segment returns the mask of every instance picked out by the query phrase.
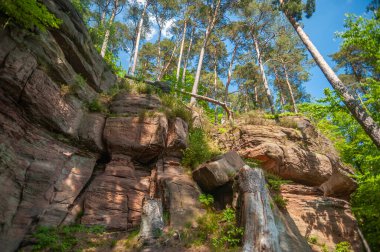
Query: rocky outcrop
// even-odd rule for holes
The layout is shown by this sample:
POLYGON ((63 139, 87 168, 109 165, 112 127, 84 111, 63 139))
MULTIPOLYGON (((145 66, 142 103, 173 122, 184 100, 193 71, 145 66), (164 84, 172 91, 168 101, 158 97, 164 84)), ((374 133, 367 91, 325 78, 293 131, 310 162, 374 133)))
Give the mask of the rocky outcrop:
POLYGON ((357 222, 353 216, 348 202, 337 198, 325 197, 314 188, 302 185, 290 185, 281 185, 281 194, 287 203, 286 209, 283 213, 287 221, 296 225, 301 235, 307 239, 313 238, 315 244, 311 244, 312 251, 322 252, 324 245, 330 251, 334 251, 336 243, 347 241, 351 244, 353 251, 363 251, 363 247, 361 239, 358 232, 358 226, 357 222))
POLYGON ((110 107, 110 112, 117 114, 136 114, 143 113, 147 111, 152 111, 156 110, 161 106, 161 102, 155 95, 147 94, 133 94, 126 92, 121 92, 113 98, 113 101, 110 107))
POLYGON ((353 173, 348 167, 344 167, 340 162, 335 150, 332 145, 326 138, 319 134, 307 119, 300 117, 287 117, 282 119, 282 125, 290 125, 287 127, 278 126, 271 122, 260 121, 263 125, 258 125, 243 123, 237 124, 236 128, 230 130, 226 133, 222 133, 215 134, 215 138, 223 148, 228 149, 236 150, 242 157, 258 161, 264 169, 285 179, 288 179, 303 184, 311 186, 319 186, 326 196, 334 195, 337 196, 347 196, 356 189, 356 183, 351 176, 353 173))

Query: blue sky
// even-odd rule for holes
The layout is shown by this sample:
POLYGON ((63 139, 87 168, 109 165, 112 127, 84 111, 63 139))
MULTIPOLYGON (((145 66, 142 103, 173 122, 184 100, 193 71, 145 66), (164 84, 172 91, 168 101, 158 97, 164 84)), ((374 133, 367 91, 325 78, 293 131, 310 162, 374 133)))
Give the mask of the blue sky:
MULTIPOLYGON (((344 30, 344 26, 345 13, 363 14, 370 0, 316 0, 316 11, 310 19, 303 19, 304 29, 320 52, 325 58, 332 68, 334 64, 328 56, 338 51, 341 40, 335 37, 335 32, 344 30)), ((323 97, 323 90, 330 86, 325 77, 317 66, 311 69, 311 80, 304 84, 307 92, 317 99, 323 97)))

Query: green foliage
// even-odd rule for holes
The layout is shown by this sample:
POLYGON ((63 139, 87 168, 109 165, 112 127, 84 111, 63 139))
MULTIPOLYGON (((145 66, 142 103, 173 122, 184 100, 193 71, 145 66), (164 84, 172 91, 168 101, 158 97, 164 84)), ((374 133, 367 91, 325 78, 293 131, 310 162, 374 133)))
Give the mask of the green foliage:
MULTIPOLYGON (((345 163, 352 165, 355 169, 359 186, 357 190, 352 196, 352 203, 353 211, 368 242, 374 250, 380 250, 380 243, 378 238, 380 235, 380 225, 379 218, 380 198, 375 196, 380 194, 380 179, 379 175, 380 151, 374 144, 358 123, 351 115, 342 103, 340 97, 335 93, 329 90, 325 90, 325 98, 321 99, 318 104, 303 104, 298 108, 311 119, 320 131, 332 141, 339 152, 342 159, 345 163)), ((379 114, 372 101, 380 98, 379 94, 377 91, 379 82, 372 80, 367 80, 369 90, 366 100, 363 100, 364 104, 377 122, 380 122, 379 114)))
POLYGON ((186 106, 181 100, 177 99, 171 94, 164 94, 160 96, 162 103, 163 107, 164 105, 163 111, 169 119, 174 119, 178 117, 184 120, 189 126, 191 129, 192 121, 192 113, 190 109, 186 107, 186 106))
POLYGON ((48 28, 58 28, 62 21, 49 12, 46 6, 36 0, 2 0, 0 3, 0 12, 4 14, 20 25, 28 29, 33 29, 36 25, 40 30, 44 31, 48 28))
POLYGON ((335 252, 348 252, 352 251, 351 246, 349 242, 341 242, 337 244, 336 245, 335 252))
POLYGON ((244 162, 249 166, 252 168, 256 168, 261 167, 261 162, 258 160, 253 159, 249 158, 244 158, 244 162))
POLYGON ((107 109, 104 105, 100 100, 99 98, 94 98, 93 100, 87 103, 87 107, 90 112, 106 112, 107 110, 107 109))
POLYGON ((313 236, 309 236, 311 237, 308 237, 308 242, 311 244, 315 244, 315 246, 318 242, 318 241, 317 237, 313 236))
POLYGON ((380 202, 379 198, 380 192, 380 174, 373 176, 368 173, 358 177, 359 187, 352 196, 352 209, 360 225, 363 232, 366 236, 366 238, 371 247, 375 251, 380 250, 380 239, 379 241, 380 233, 380 202))
POLYGON ((364 60, 365 63, 373 67, 376 72, 380 74, 380 51, 379 47, 380 43, 380 19, 372 18, 367 18, 360 16, 351 15, 347 15, 345 22, 346 31, 338 33, 338 36, 343 39, 343 43, 340 50, 350 50, 351 47, 360 52, 359 57, 364 60))
POLYGON ((206 208, 207 209, 211 209, 211 207, 212 207, 214 203, 214 199, 212 195, 206 194, 202 194, 199 196, 199 200, 206 208))
POLYGON ((284 209, 285 208, 287 204, 287 200, 283 198, 281 194, 274 194, 272 197, 273 200, 280 209, 284 209))
POLYGON ((200 128, 194 128, 189 131, 188 148, 184 151, 184 155, 182 160, 182 164, 187 167, 194 169, 199 165, 206 161, 210 160, 214 156, 220 153, 211 147, 210 142, 204 130, 200 128))
POLYGON ((186 246, 197 245, 211 245, 216 251, 220 251, 222 249, 227 249, 234 248, 240 245, 242 241, 242 237, 244 232, 242 228, 238 227, 236 224, 236 216, 235 212, 232 208, 228 208, 221 212, 209 211, 205 214, 197 219, 197 228, 193 229, 192 230, 191 226, 184 228, 182 236, 186 246))
POLYGON ((268 185, 269 189, 272 191, 276 192, 280 191, 280 189, 281 185, 286 184, 288 184, 292 182, 293 181, 287 180, 285 180, 275 175, 268 172, 266 172, 265 175, 268 185))
POLYGON ((77 237, 77 233, 85 233, 100 234, 105 232, 105 227, 97 225, 88 227, 82 225, 73 225, 69 226, 64 226, 56 228, 52 227, 43 227, 45 226, 38 227, 36 231, 33 235, 34 238, 36 238, 36 243, 33 247, 33 251, 40 251, 46 249, 50 251, 69 251, 73 249, 77 245, 79 241, 77 237))

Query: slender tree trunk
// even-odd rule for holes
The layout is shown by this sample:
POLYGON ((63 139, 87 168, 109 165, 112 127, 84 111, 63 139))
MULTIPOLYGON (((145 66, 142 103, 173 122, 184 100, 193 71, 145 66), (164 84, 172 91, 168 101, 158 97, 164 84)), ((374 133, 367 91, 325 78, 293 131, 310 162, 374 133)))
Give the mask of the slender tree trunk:
POLYGON ((259 106, 258 105, 258 92, 256 84, 254 87, 255 99, 255 105, 258 109, 259 106))
POLYGON ((293 91, 290 84, 288 75, 287 70, 285 65, 283 65, 284 73, 285 73, 285 77, 289 93, 290 93, 291 100, 294 112, 297 113, 298 113, 298 111, 295 100, 294 96, 293 91))
POLYGON ((284 111, 284 107, 285 103, 284 96, 283 97, 284 92, 283 88, 279 79, 278 76, 277 68, 275 67, 274 67, 275 81, 277 81, 277 85, 279 89, 280 103, 281 107, 281 111, 284 111))
POLYGON ((237 50, 239 45, 237 43, 235 46, 232 54, 231 59, 229 66, 227 80, 225 88, 225 98, 224 100, 226 104, 228 101, 228 92, 229 86, 231 82, 232 78, 232 71, 233 65, 235 58, 237 50))
MULTIPOLYGON (((302 27, 295 21, 295 19, 285 13, 285 15, 294 28, 319 67, 320 68, 331 85, 341 96, 343 101, 353 116, 362 127, 367 134, 372 140, 377 147, 380 148, 380 128, 379 126, 354 97, 354 96, 350 94, 347 88, 327 63, 314 45, 311 41, 307 34, 303 31, 302 27)), ((280 0, 281 4, 283 4, 283 0, 280 0)))
POLYGON ((258 64, 260 69, 260 73, 261 73, 264 86, 266 93, 267 98, 270 106, 271 111, 273 115, 276 113, 274 107, 272 95, 269 87, 265 72, 264 67, 262 61, 260 50, 257 38, 254 35, 253 37, 255 48, 257 55, 258 64))
MULTIPOLYGON (((214 64, 214 99, 217 100, 217 76, 218 78, 217 71, 217 64, 216 55, 213 56, 215 57, 214 64)), ((218 120, 218 116, 217 111, 218 111, 218 107, 219 106, 215 105, 214 114, 214 124, 216 125, 218 120)))
POLYGON ((171 55, 168 62, 167 63, 160 73, 157 79, 159 82, 166 73, 168 68, 169 67, 172 60, 174 56, 175 52, 176 51, 178 46, 178 42, 177 41, 174 47, 171 55))
POLYGON ((187 66, 191 51, 193 42, 193 39, 195 31, 195 26, 193 26, 190 38, 189 45, 186 57, 184 63, 184 67, 182 77, 182 83, 185 83, 186 79, 184 78, 186 78, 186 74, 187 66))
MULTIPOLYGON (((221 0, 218 0, 215 9, 213 16, 210 21, 207 27, 205 34, 205 36, 200 53, 196 74, 192 90, 192 94, 197 94, 199 85, 200 77, 203 61, 205 50, 209 37, 215 25, 216 19, 217 19, 217 15, 219 11, 221 0)), ((190 104, 195 104, 196 100, 195 96, 191 97, 190 104)))
POLYGON ((120 0, 115 0, 114 3, 114 8, 113 8, 111 16, 109 21, 108 26, 106 30, 103 42, 101 49, 101 53, 100 53, 103 58, 105 57, 105 55, 107 48, 108 43, 110 34, 110 30, 117 12, 118 8, 118 1, 120 0))
POLYGON ((100 21, 101 26, 104 26, 105 18, 106 18, 106 14, 108 7, 108 6, 110 2, 110 0, 107 0, 105 3, 105 5, 103 7, 102 13, 100 21))
POLYGON ((161 43, 162 29, 160 25, 158 25, 159 29, 158 36, 157 45, 158 43, 158 49, 157 66, 157 71, 158 75, 160 73, 162 68, 161 63, 162 65, 161 60, 161 43))
POLYGON ((135 73, 137 62, 139 49, 139 45, 142 31, 143 23, 147 8, 149 4, 149 0, 147 0, 144 6, 144 8, 138 25, 136 41, 135 46, 133 63, 131 71, 131 74, 134 75, 135 73))
POLYGON ((181 64, 182 58, 184 47, 185 40, 186 34, 187 24, 187 20, 185 20, 184 25, 183 33, 182 38, 180 50, 178 62, 177 66, 176 81, 178 82, 179 80, 181 64))

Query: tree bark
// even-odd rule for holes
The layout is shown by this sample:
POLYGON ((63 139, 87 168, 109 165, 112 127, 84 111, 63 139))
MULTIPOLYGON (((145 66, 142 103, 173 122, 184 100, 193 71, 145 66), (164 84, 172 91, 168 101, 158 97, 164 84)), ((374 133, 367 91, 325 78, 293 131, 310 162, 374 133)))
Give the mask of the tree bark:
POLYGON ((289 93, 290 93, 291 100, 294 112, 294 113, 298 113, 298 111, 295 100, 294 96, 293 91, 290 84, 288 75, 287 70, 285 65, 283 65, 284 73, 285 73, 285 77, 289 93))
POLYGON ((105 56, 105 55, 108 44, 110 34, 110 30, 117 12, 118 8, 118 4, 119 0, 115 0, 114 3, 114 8, 113 8, 111 16, 109 21, 108 26, 106 30, 103 42, 101 49, 101 53, 100 53, 103 59, 105 56))
POLYGON ((139 45, 141 37, 143 23, 147 8, 149 4, 149 0, 147 0, 144 6, 144 8, 141 17, 139 21, 139 25, 138 26, 136 40, 134 54, 133 63, 131 71, 131 74, 134 75, 135 73, 137 62, 139 49, 139 45))
POLYGON ((108 6, 110 2, 110 0, 107 0, 105 3, 105 4, 102 9, 102 13, 100 21, 100 23, 103 27, 104 26, 104 22, 105 20, 108 7, 108 6))
POLYGON ((235 46, 232 54, 231 59, 229 66, 227 80, 225 88, 225 97, 224 102, 227 103, 228 101, 228 89, 232 79, 232 71, 233 65, 235 58, 237 50, 239 45, 237 43, 235 46))
POLYGON ((240 216, 241 224, 244 228, 243 243, 243 247, 242 251, 247 252, 280 252, 279 236, 277 228, 275 224, 275 219, 270 204, 270 198, 268 190, 267 191, 264 175, 262 169, 254 168, 254 169, 246 165, 240 169, 238 176, 238 181, 240 208, 240 216))
MULTIPOLYGON (((216 54, 213 56, 215 57, 214 64, 214 99, 217 99, 217 76, 218 78, 217 71, 217 65, 216 54)), ((217 124, 218 116, 217 112, 218 107, 219 106, 215 105, 214 114, 214 122, 215 126, 217 124)))
MULTIPOLYGON (((197 69, 195 78, 192 90, 192 94, 197 94, 199 85, 200 77, 203 61, 205 50, 209 37, 215 25, 220 6, 222 0, 218 0, 212 17, 206 29, 205 36, 200 53, 197 69)), ((190 101, 190 104, 195 104, 196 100, 195 96, 193 96, 190 101)))
POLYGON ((182 58, 184 47, 185 40, 186 36, 187 22, 187 20, 185 20, 184 25, 183 33, 182 38, 180 50, 178 62, 177 66, 176 81, 178 82, 179 80, 181 64, 182 58))
MULTIPOLYGON (((361 126, 366 133, 372 140, 375 145, 380 149, 380 127, 374 120, 366 111, 355 98, 352 94, 350 94, 347 88, 327 63, 323 57, 299 24, 297 23, 295 19, 285 13, 284 13, 287 18, 308 50, 321 70, 331 85, 341 96, 343 101, 348 109, 352 115, 361 126)), ((283 0, 280 0, 280 3, 283 4, 283 0)))
POLYGON ((276 113, 274 105, 272 96, 268 83, 265 72, 264 67, 262 61, 261 54, 259 46, 258 39, 252 34, 253 39, 257 56, 257 59, 259 67, 263 82, 266 93, 267 98, 270 106, 271 112, 274 115, 276 113))
POLYGON ((171 55, 168 62, 167 63, 160 73, 157 79, 159 81, 160 81, 167 71, 168 67, 169 67, 172 60, 174 56, 176 50, 178 46, 178 42, 177 42, 174 47, 171 55))
POLYGON ((185 83, 186 79, 186 74, 187 66, 191 51, 192 47, 193 39, 195 31, 195 27, 193 24, 193 26, 190 38, 189 45, 186 57, 184 63, 184 67, 182 77, 182 83, 185 83))

